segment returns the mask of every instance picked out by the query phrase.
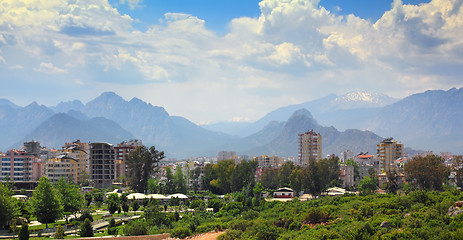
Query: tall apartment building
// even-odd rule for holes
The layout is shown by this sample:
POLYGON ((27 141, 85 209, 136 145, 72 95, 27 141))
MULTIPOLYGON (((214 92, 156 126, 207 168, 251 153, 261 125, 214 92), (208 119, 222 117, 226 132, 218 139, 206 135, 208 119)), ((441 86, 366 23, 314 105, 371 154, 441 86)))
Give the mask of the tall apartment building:
POLYGON ((128 154, 137 148, 143 146, 142 141, 138 140, 131 140, 127 142, 123 142, 114 147, 116 154, 116 178, 122 176, 126 174, 128 170, 126 162, 126 157, 127 159, 128 154))
POLYGON ((402 144, 396 141, 392 138, 387 138, 377 145, 377 153, 380 163, 380 167, 382 171, 388 171, 393 169, 394 167, 394 161, 398 159, 403 155, 403 151, 404 149, 402 144))
POLYGON ((101 142, 94 143, 90 143, 89 156, 90 179, 93 181, 94 187, 99 188, 107 188, 111 186, 116 177, 116 160, 114 147, 112 144, 101 142))
POLYGON ((4 154, 0 156, 1 158, 1 180, 4 180, 8 175, 11 181, 19 182, 28 181, 33 181, 33 171, 32 167, 34 162, 38 162, 41 160, 32 154, 25 151, 22 151, 13 149, 8 151, 4 154))
POLYGON ((86 143, 79 140, 77 140, 77 141, 65 143, 62 149, 61 150, 57 150, 57 155, 64 155, 77 161, 77 175, 78 177, 83 173, 89 174, 89 145, 86 143))
POLYGON ((299 137, 299 145, 298 160, 300 165, 308 165, 310 159, 315 159, 313 160, 318 161, 321 159, 322 153, 322 138, 321 134, 317 133, 316 133, 312 130, 298 135, 299 137))
POLYGON ((258 163, 258 168, 277 168, 279 164, 283 163, 282 162, 282 158, 281 160, 278 156, 269 156, 265 154, 262 154, 264 155, 258 157, 254 157, 253 160, 256 160, 258 163))

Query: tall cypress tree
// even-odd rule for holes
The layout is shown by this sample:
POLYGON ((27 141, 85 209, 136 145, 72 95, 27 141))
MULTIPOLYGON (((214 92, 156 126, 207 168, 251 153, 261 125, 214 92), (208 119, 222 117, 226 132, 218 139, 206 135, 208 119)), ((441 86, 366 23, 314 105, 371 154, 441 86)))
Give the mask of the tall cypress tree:
POLYGON ((126 162, 128 166, 128 181, 133 190, 143 193, 147 188, 147 184, 148 180, 154 172, 158 162, 164 158, 164 152, 156 150, 154 146, 152 146, 148 149, 147 147, 143 146, 137 148, 129 154, 126 162))

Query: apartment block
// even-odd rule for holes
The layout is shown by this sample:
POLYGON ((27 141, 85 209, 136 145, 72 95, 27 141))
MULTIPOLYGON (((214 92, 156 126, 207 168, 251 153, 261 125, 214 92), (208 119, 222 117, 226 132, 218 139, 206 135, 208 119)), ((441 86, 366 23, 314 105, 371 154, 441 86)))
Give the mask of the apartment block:
POLYGON ((377 155, 379 159, 381 171, 388 171, 394 169, 394 161, 402 157, 404 148, 402 144, 401 143, 396 141, 392 138, 387 138, 377 145, 377 155))
POLYGON ((34 162, 38 162, 41 160, 32 154, 25 151, 17 150, 13 149, 8 151, 4 154, 0 155, 1 159, 1 178, 2 180, 9 176, 10 180, 16 182, 29 181, 33 181, 33 171, 32 167, 34 162))
POLYGON ((116 178, 122 176, 126 174, 128 170, 127 166, 126 161, 128 154, 137 148, 143 146, 142 141, 138 140, 131 140, 127 142, 123 142, 114 147, 116 155, 116 178))
POLYGON ((299 145, 298 160, 300 165, 308 165, 310 160, 312 159, 316 161, 320 161, 322 154, 322 138, 321 134, 317 133, 312 130, 298 135, 299 137, 299 145))
POLYGON ((63 178, 71 181, 77 183, 78 179, 78 175, 80 171, 79 166, 79 161, 73 158, 72 158, 65 154, 59 156, 45 160, 44 169, 44 175, 48 177, 51 182, 56 182, 63 178))
POLYGON ((97 142, 95 143, 90 143, 89 154, 89 158, 90 178, 96 188, 107 188, 111 186, 116 177, 116 160, 114 147, 112 144, 103 142, 97 142))

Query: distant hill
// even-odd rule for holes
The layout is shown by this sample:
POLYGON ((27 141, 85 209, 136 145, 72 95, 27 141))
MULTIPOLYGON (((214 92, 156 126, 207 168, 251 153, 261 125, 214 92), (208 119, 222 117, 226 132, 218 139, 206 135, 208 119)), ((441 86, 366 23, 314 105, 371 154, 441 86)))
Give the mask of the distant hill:
POLYGON ((95 118, 88 120, 79 120, 63 113, 59 113, 54 115, 40 125, 24 137, 21 141, 16 144, 16 146, 20 146, 23 142, 32 140, 40 142, 42 146, 45 146, 55 148, 61 148, 65 142, 71 142, 78 139, 85 142, 107 142, 116 144, 126 140, 135 138, 131 133, 123 129, 116 123, 110 120, 103 118, 95 118))
MULTIPOLYGON (((293 114, 284 125, 282 129, 275 129, 275 131, 279 131, 279 134, 268 143, 262 146, 257 147, 248 151, 249 154, 257 154, 257 155, 265 153, 273 155, 284 156, 297 156, 298 146, 298 134, 303 133, 307 131, 314 130, 322 135, 322 155, 333 154, 339 155, 344 150, 349 149, 355 152, 376 152, 376 144, 382 140, 383 138, 369 131, 351 130, 347 130, 343 132, 339 132, 335 127, 324 127, 317 123, 308 110, 304 109, 300 109, 293 114)), ((258 133, 254 135, 262 135, 258 133)), ((248 137, 252 138, 253 136, 248 137)))
POLYGON ((434 90, 412 95, 401 100, 391 105, 384 107, 368 120, 364 128, 375 132, 386 137, 393 137, 408 146, 413 148, 437 151, 448 151, 462 154, 463 150, 463 126, 462 122, 463 116, 463 88, 457 89, 454 88, 447 91, 439 90, 434 90))

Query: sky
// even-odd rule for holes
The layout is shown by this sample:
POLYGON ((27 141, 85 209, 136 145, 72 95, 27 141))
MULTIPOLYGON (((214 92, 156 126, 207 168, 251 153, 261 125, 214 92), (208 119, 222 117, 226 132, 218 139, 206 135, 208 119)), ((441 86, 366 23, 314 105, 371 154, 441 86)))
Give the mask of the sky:
POLYGON ((136 97, 157 106, 162 106, 172 115, 182 116, 198 124, 206 124, 221 121, 255 121, 276 108, 320 98, 332 93, 340 95, 353 91, 379 92, 398 98, 433 89, 446 89, 463 87, 463 0, 408 1, 364 0, 201 0, 95 0, 91 1, 35 0, 1 0, 0 7, 0 98, 6 98, 23 107, 34 101, 47 106, 56 106, 60 101, 81 100, 84 104, 107 91, 113 91, 127 100, 136 97))

